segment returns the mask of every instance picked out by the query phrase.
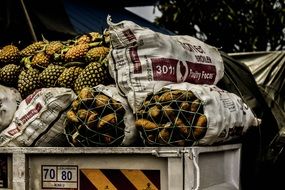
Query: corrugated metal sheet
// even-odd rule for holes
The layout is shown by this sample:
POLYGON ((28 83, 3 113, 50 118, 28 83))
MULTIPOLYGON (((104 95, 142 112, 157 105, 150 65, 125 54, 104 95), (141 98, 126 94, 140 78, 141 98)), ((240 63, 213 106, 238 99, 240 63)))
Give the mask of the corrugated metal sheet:
POLYGON ((66 12, 67 13, 74 28, 78 33, 85 33, 93 31, 100 31, 104 30, 107 26, 106 20, 108 15, 112 16, 111 17, 113 22, 118 22, 124 20, 130 20, 144 27, 147 27, 155 31, 160 32, 166 34, 174 34, 170 31, 156 25, 134 14, 127 10, 122 7, 112 6, 112 4, 103 5, 102 2, 100 4, 96 4, 96 1, 85 1, 67 0, 63 0, 66 12))

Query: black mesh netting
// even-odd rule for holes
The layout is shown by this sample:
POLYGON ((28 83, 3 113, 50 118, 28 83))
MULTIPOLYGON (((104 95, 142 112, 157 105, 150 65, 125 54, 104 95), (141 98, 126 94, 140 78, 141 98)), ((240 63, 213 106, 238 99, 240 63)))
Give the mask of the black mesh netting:
POLYGON ((144 101, 136 116, 138 116, 135 123, 137 128, 140 132, 142 138, 146 146, 189 146, 200 139, 204 137, 208 126, 206 117, 203 110, 203 102, 199 99, 190 91, 178 90, 163 89, 154 94, 150 94, 144 101))
POLYGON ((77 99, 73 101, 72 105, 70 109, 67 113, 66 125, 65 129, 65 133, 70 143, 75 146, 119 146, 124 138, 124 129, 125 127, 123 118, 125 113, 125 110, 121 104, 117 101, 101 92, 97 92, 92 88, 83 88, 79 94, 77 99))

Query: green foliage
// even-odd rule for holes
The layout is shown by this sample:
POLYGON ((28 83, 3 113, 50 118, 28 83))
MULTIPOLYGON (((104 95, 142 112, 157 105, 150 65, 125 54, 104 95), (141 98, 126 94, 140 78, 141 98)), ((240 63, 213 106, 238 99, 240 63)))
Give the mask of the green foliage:
POLYGON ((162 16, 155 19, 155 22, 159 25, 169 29, 177 34, 194 36, 209 44, 220 48, 226 52, 266 51, 267 50, 285 50, 285 0, 271 0, 267 1, 263 0, 243 0, 245 1, 230 0, 160 0, 157 4, 158 9, 162 12, 162 16))

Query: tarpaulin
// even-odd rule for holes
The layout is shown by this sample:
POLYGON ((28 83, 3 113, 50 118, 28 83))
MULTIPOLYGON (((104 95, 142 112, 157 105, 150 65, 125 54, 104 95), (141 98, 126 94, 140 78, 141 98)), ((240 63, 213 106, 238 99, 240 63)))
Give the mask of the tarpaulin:
POLYGON ((242 98, 245 103, 249 106, 259 119, 263 120, 260 126, 255 128, 251 128, 243 137, 241 140, 242 145, 241 168, 241 183, 242 189, 259 189, 265 187, 272 187, 273 175, 267 176, 269 169, 267 164, 269 159, 267 156, 270 149, 269 145, 278 132, 278 124, 270 108, 267 104, 251 71, 246 64, 237 60, 225 53, 221 52, 225 69, 224 77, 219 82, 217 86, 228 91, 236 94, 242 98))
POLYGON ((267 157, 267 161, 263 165, 263 170, 260 174, 260 179, 258 184, 265 189, 280 189, 281 186, 284 186, 284 182, 283 176, 279 173, 284 172, 285 168, 285 153, 284 149, 285 145, 285 101, 284 103, 285 95, 284 81, 285 63, 285 51, 278 51, 276 52, 259 52, 239 53, 231 55, 231 56, 247 65, 251 71, 259 87, 260 91, 263 95, 277 122, 278 123, 279 131, 272 140, 269 145, 266 157, 267 157))
POLYGON ((233 54, 232 57, 244 63, 248 66, 252 73, 268 105, 271 109, 278 123, 279 128, 285 127, 285 84, 284 76, 285 70, 285 51, 279 51, 277 52, 262 52, 237 54, 233 54))

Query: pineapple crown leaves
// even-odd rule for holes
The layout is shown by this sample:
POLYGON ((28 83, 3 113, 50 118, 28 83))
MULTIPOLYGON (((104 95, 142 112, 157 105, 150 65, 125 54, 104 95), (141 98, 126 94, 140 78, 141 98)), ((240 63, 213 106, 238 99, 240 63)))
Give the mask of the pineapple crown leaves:
POLYGON ((31 71, 33 70, 33 66, 32 68, 31 64, 27 64, 27 63, 23 66, 26 66, 24 67, 31 71))
POLYGON ((75 46, 73 45, 66 45, 63 49, 62 47, 61 54, 65 54, 67 51, 73 47, 75 46))
MULTIPOLYGON (((23 67, 27 68, 29 70, 33 70, 34 69, 32 65, 31 60, 32 56, 27 56, 29 57, 23 57, 20 62, 20 65, 23 67)), ((44 68, 38 65, 35 65, 38 67, 42 69, 44 69, 44 68)))
POLYGON ((45 43, 43 47, 42 51, 46 51, 47 48, 51 42, 47 40, 44 40, 45 43))
POLYGON ((42 41, 47 42, 49 41, 43 36, 45 35, 41 34, 42 40, 42 41))
POLYGON ((45 42, 40 49, 36 50, 35 49, 34 55, 41 52, 45 52, 45 49, 47 44, 45 42))
POLYGON ((64 54, 60 53, 54 53, 53 55, 53 59, 56 61, 61 61, 62 55, 64 54))
POLYGON ((27 62, 24 66, 25 68, 31 71, 35 70, 34 69, 31 64, 27 64, 27 62))
POLYGON ((74 46, 75 44, 75 40, 73 39, 69 39, 65 41, 60 41, 64 44, 65 48, 67 46, 74 46))
POLYGON ((35 65, 35 66, 42 70, 43 70, 47 67, 37 64, 35 65))
POLYGON ((55 41, 52 41, 48 40, 43 36, 45 35, 41 34, 42 40, 40 41, 44 42, 43 49, 41 50, 45 51, 46 47, 51 43, 55 41))
POLYGON ((23 57, 22 57, 20 61, 20 64, 24 65, 28 64, 31 65, 31 61, 32 55, 29 56, 23 57))
POLYGON ((24 57, 21 59, 20 64, 28 69, 32 67, 32 63, 31 60, 33 56, 34 55, 29 55, 31 56, 24 57))
POLYGON ((97 47, 102 45, 103 43, 103 41, 99 41, 97 42, 93 42, 89 43, 89 47, 91 48, 92 47, 97 47))
POLYGON ((66 54, 67 51, 73 47, 75 46, 73 45, 68 44, 64 46, 59 53, 56 53, 52 56, 54 56, 54 60, 58 61, 63 59, 65 54, 66 54))
POLYGON ((100 62, 102 65, 103 66, 107 68, 109 63, 108 58, 108 56, 107 56, 101 61, 100 62))

